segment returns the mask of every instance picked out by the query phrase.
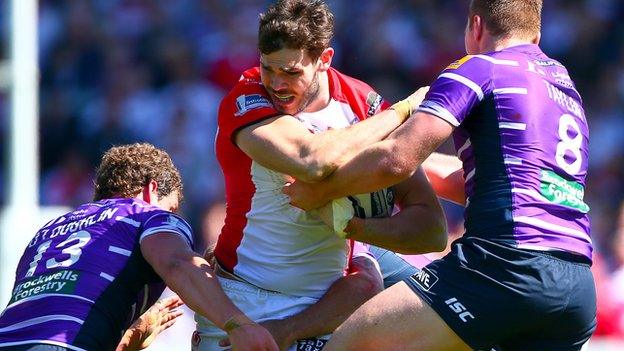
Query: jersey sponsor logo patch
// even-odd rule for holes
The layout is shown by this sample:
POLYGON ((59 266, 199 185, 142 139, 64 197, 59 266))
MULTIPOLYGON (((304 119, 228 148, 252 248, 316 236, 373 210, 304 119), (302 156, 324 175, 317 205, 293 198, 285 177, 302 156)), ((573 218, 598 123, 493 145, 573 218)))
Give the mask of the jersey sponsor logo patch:
POLYGON ((368 93, 366 102, 369 107, 367 112, 367 116, 372 116, 377 113, 381 105, 383 100, 382 96, 377 93, 373 91, 372 91, 368 93))
POLYGON ((468 55, 456 61, 455 61, 448 66, 447 65, 446 70, 451 69, 457 69, 473 57, 472 55, 468 55))
POLYGON ((321 351, 328 341, 323 339, 315 338, 307 338, 309 339, 305 339, 299 340, 297 342, 297 351, 321 351))
POLYGON ((45 274, 33 277, 17 285, 13 291, 9 305, 26 298, 43 294, 47 294, 51 293, 56 294, 70 294, 74 292, 78 280, 80 276, 80 272, 71 270, 62 270, 53 273, 45 274))
POLYGON ((235 116, 241 116, 251 110, 260 108, 271 107, 273 106, 270 101, 266 97, 259 94, 254 94, 250 95, 240 95, 236 100, 237 113, 236 111, 235 116))
POLYGON ((587 213, 590 208, 583 200, 584 196, 584 187, 577 182, 566 180, 555 173, 547 170, 541 170, 541 184, 540 188, 541 194, 551 202, 575 209, 583 213, 587 213))
POLYGON ((416 284, 420 286, 423 290, 428 291, 436 284, 439 279, 436 275, 425 267, 418 272, 410 277, 416 284))

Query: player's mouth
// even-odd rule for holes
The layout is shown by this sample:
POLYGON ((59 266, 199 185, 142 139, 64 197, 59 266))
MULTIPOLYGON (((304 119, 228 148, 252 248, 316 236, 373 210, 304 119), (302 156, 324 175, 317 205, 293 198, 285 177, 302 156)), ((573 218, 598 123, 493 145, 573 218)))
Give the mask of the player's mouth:
POLYGON ((293 103, 295 99, 295 95, 293 94, 283 94, 273 93, 274 101, 277 106, 281 109, 287 108, 287 107, 293 103))

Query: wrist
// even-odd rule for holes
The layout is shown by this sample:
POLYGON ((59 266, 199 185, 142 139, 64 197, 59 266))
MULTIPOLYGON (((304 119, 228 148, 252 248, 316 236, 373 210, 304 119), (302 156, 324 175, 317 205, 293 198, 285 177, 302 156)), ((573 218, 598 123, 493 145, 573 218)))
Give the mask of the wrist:
POLYGON ((118 351, 133 350, 137 350, 141 349, 141 346, 143 338, 143 334, 141 330, 133 326, 126 330, 121 339, 116 350, 118 351))
POLYGON ((305 321, 299 321, 298 315, 294 315, 281 320, 284 322, 280 324, 285 336, 284 338, 284 342, 290 345, 295 344, 297 340, 306 338, 306 335, 301 334, 304 330, 305 325, 305 321))
POLYGON ((233 331, 243 326, 249 325, 253 325, 258 324, 252 320, 244 314, 235 314, 228 319, 224 324, 222 329, 228 334, 233 331))
POLYGON ((353 239, 357 240, 358 236, 363 226, 364 219, 355 216, 349 220, 344 230, 347 239, 353 239))
POLYGON ((410 99, 404 99, 392 105, 390 108, 394 110, 399 120, 399 124, 401 124, 411 116, 413 112, 413 108, 409 100, 410 99))

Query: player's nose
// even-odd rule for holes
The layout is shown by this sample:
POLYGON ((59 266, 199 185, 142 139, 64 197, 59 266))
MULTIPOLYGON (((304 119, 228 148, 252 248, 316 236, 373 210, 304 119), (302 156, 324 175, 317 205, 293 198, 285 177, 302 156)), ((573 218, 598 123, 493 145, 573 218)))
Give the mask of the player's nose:
POLYGON ((277 92, 279 91, 287 88, 287 81, 278 75, 274 75, 271 80, 271 88, 272 90, 277 92))

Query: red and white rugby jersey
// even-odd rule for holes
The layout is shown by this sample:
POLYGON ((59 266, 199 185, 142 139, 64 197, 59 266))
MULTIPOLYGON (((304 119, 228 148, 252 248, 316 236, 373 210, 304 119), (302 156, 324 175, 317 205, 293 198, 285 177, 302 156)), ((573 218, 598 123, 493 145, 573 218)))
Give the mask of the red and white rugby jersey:
MULTIPOLYGON (((289 204, 288 198, 281 190, 285 183, 284 175, 266 168, 256 163, 233 143, 235 133, 242 128, 280 114, 273 106, 267 93, 261 83, 259 67, 244 72, 237 84, 223 100, 219 108, 216 153, 224 174, 227 206, 225 222, 215 250, 216 257, 225 268, 251 283, 266 289, 293 295, 319 298, 335 280, 342 276, 349 259, 349 245, 320 220, 289 204)), ((317 112, 311 113, 302 112, 296 116, 310 131, 317 132, 346 127, 378 112, 390 105, 367 84, 330 69, 328 73, 331 100, 327 107, 317 112)))

